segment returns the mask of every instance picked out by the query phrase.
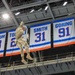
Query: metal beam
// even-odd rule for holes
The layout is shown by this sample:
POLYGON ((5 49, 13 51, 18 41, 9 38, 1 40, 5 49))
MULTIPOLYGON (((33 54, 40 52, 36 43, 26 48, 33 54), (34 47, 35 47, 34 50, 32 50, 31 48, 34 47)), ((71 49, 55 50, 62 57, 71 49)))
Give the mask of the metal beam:
POLYGON ((48 3, 50 3, 62 1, 63 0, 48 0, 48 3))
POLYGON ((49 8, 50 13, 53 19, 54 21, 54 18, 55 20, 54 15, 50 6, 48 2, 47 5, 49 8))
MULTIPOLYGON (((72 11, 73 11, 73 13, 75 13, 74 11, 74 9, 72 9, 72 8, 74 8, 74 5, 73 4, 68 4, 67 6, 63 7, 63 6, 57 8, 56 7, 53 8, 52 9, 54 13, 58 13, 54 15, 53 13, 55 19, 57 19, 58 16, 66 17, 64 15, 69 14, 65 12, 64 14, 62 14, 61 13, 59 14, 58 10, 62 10, 62 9, 68 9, 69 11, 71 10, 69 8, 71 8, 72 11), (58 14, 58 15, 57 14, 58 14), (55 17, 56 17, 56 18, 55 17)), ((25 21, 26 24, 29 24, 28 26, 30 26, 30 24, 29 23, 32 23, 35 22, 35 21, 38 22, 39 20, 45 20, 45 19, 49 19, 50 18, 50 20, 53 20, 53 19, 51 19, 52 16, 49 15, 50 12, 48 12, 48 14, 49 16, 45 16, 45 17, 38 18, 33 21, 32 21, 31 20, 29 21, 29 20, 27 20, 25 21)), ((22 18, 23 17, 24 18, 24 15, 25 15, 25 18, 27 18, 28 15, 30 17, 29 15, 30 15, 30 13, 27 13, 27 14, 24 13, 18 16, 17 16, 17 18, 22 18)), ((43 13, 43 14, 47 14, 44 11, 36 11, 36 12, 32 13, 33 17, 35 13, 36 15, 41 13, 42 14, 43 13)), ((67 17, 67 16, 71 16, 71 15, 68 15, 66 16, 67 17)), ((49 9, 48 9, 49 10, 49 9)), ((73 14, 72 15, 73 15, 73 14)), ((75 16, 75 15, 74 15, 75 16)), ((72 16, 73 17, 73 16, 72 16)), ((61 18, 61 17, 60 18, 61 18)))
POLYGON ((19 6, 11 8, 11 11, 23 9, 32 7, 37 6, 44 4, 45 4, 45 1, 36 1, 38 2, 29 3, 31 4, 26 4, 19 6))
MULTIPOLYGON (((43 1, 39 1, 28 4, 21 5, 19 6, 13 7, 9 10, 13 11, 23 9, 32 7, 37 6, 44 4, 46 4, 46 1, 45 0, 43 1)), ((57 2, 62 0, 49 0, 48 3, 57 2)), ((5 8, 1 8, 1 11, 0 12, 5 11, 6 13, 7 10, 5 8)))
MULTIPOLYGON (((23 9, 32 7, 37 6, 44 4, 46 4, 46 1, 45 0, 43 1, 39 1, 32 3, 19 6, 11 8, 11 11, 23 9)), ((57 2, 62 0, 51 0, 49 1, 48 2, 48 3, 57 2)))
MULTIPOLYGON (((74 4, 75 7, 75 0, 72 0, 74 4)), ((74 8, 74 10, 75 10, 75 9, 74 8)))
POLYGON ((12 1, 13 0, 10 0, 10 3, 9 3, 11 7, 12 1))
POLYGON ((9 6, 6 0, 2 0, 3 3, 8 11, 11 15, 11 16, 14 21, 17 27, 19 25, 15 17, 11 11, 9 6))
POLYGON ((47 0, 45 0, 48 7, 49 7, 49 11, 53 19, 54 21, 54 18, 55 20, 54 15, 50 6, 47 0))
POLYGON ((75 0, 72 0, 74 4, 75 6, 75 0))

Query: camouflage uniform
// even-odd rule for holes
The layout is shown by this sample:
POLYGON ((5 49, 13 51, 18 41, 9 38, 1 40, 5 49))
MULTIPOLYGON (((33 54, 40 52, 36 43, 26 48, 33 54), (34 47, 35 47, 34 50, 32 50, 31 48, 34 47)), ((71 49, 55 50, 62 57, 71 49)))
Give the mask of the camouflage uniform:
POLYGON ((28 44, 22 35, 23 35, 24 32, 27 28, 23 26, 24 24, 25 23, 21 22, 19 27, 16 29, 16 34, 15 32, 16 38, 16 45, 20 48, 22 61, 23 63, 27 63, 24 59, 24 54, 22 46, 23 48, 24 46, 27 54, 26 58, 31 59, 29 60, 33 60, 34 59, 30 56, 29 49, 29 45, 28 44))

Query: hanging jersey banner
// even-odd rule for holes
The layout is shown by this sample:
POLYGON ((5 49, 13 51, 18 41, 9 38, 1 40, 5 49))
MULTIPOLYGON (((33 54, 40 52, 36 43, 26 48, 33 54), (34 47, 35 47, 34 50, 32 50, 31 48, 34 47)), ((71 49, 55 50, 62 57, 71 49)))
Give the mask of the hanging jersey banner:
POLYGON ((6 36, 6 32, 0 32, 0 57, 3 57, 4 53, 5 42, 6 36))
MULTIPOLYGON (((18 48, 15 42, 16 41, 15 36, 15 30, 12 30, 8 32, 8 36, 7 47, 6 52, 6 56, 11 56, 20 54, 20 48, 18 48)), ((23 36, 26 40, 26 35, 24 35, 23 36)), ((26 33, 27 32, 23 33, 26 34, 26 33)))
POLYGON ((54 37, 53 35, 54 40, 53 43, 55 48, 56 47, 65 46, 73 44, 75 44, 75 31, 74 18, 69 18, 67 19, 56 21, 53 23, 53 28, 54 32, 53 30, 54 37))
POLYGON ((51 31, 51 26, 50 22, 46 22, 46 23, 34 25, 30 27, 30 51, 33 52, 34 51, 45 50, 49 48, 51 48, 51 37, 50 36, 51 32, 50 29, 51 31))

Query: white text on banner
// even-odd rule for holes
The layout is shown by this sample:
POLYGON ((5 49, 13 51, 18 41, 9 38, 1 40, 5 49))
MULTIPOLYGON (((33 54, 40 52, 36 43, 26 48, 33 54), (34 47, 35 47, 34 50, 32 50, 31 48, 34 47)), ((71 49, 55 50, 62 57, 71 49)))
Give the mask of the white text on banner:
POLYGON ((50 36, 51 32, 50 29, 51 31, 51 26, 50 22, 45 22, 47 23, 38 24, 30 27, 30 50, 31 52, 36 51, 45 50, 49 48, 51 48, 51 37, 50 36))
POLYGON ((0 57, 3 57, 5 44, 6 34, 6 32, 0 32, 0 57))
MULTIPOLYGON (((11 56, 20 54, 20 48, 17 47, 15 41, 16 40, 15 37, 15 30, 12 30, 8 32, 8 36, 7 47, 6 52, 6 56, 11 56)), ((26 40, 26 35, 24 35, 23 36, 26 40)), ((26 34, 26 33, 25 32, 25 34, 26 34)))
POLYGON ((69 19, 60 20, 53 23, 53 32, 54 36, 53 34, 54 42, 53 40, 54 47, 58 47, 65 46, 73 44, 75 44, 75 31, 74 18, 67 18, 69 19))

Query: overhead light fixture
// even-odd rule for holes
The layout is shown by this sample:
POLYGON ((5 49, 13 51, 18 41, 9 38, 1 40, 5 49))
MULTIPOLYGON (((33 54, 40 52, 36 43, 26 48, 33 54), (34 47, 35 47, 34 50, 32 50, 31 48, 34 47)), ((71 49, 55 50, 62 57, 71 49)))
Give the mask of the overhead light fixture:
POLYGON ((9 19, 10 18, 9 14, 5 13, 6 14, 2 14, 3 19, 9 19))
POLYGON ((47 10, 49 6, 47 6, 46 5, 45 10, 47 10))
POLYGON ((33 8, 30 12, 31 13, 35 11, 33 8))
POLYGON ((20 12, 18 12, 14 14, 16 15, 16 16, 20 14, 20 12))
POLYGON ((68 2, 66 0, 63 4, 63 6, 66 6, 68 2))
POLYGON ((72 15, 74 13, 70 13, 67 15, 72 15))
POLYGON ((37 10, 40 11, 43 9, 41 8, 39 9, 37 10))

